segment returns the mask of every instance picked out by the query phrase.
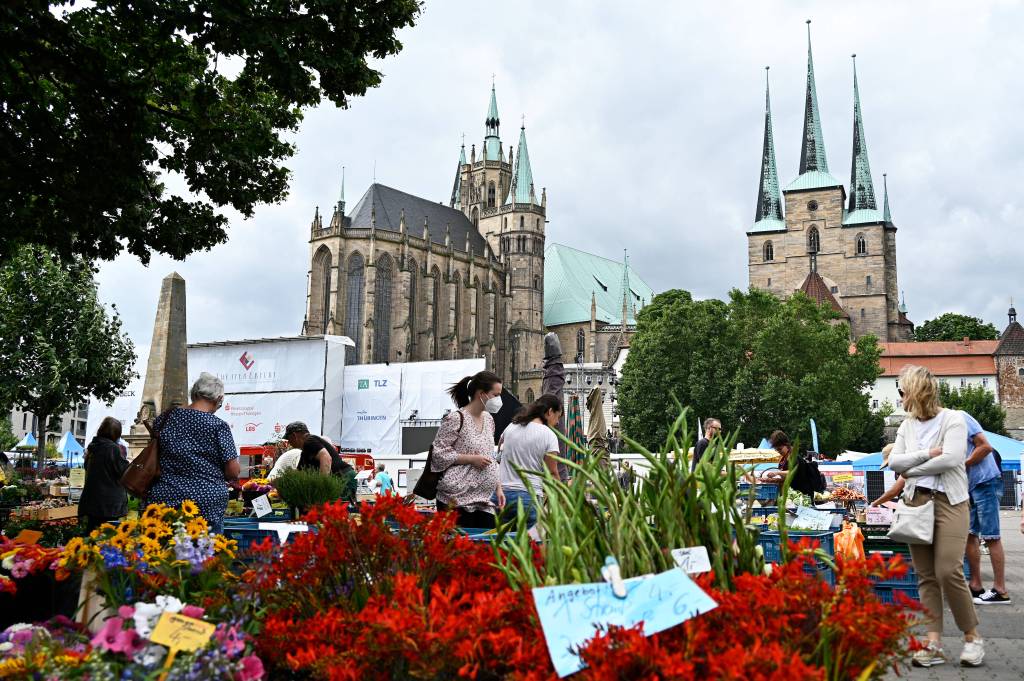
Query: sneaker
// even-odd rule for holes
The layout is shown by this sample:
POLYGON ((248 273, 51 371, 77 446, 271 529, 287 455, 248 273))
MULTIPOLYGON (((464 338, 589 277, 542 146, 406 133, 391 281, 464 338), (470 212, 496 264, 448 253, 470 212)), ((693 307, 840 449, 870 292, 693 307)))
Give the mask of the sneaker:
POLYGON ((983 663, 984 655, 984 641, 980 638, 975 638, 974 640, 965 642, 965 645, 960 657, 960 664, 964 666, 977 667, 983 663))
POLYGON ((996 604, 1011 604, 1012 601, 1008 594, 1001 594, 993 589, 989 589, 979 596, 977 596, 973 599, 975 604, 981 605, 996 604))
POLYGON ((934 643, 929 642, 926 647, 914 653, 912 659, 912 665, 919 667, 928 667, 943 664, 947 661, 942 648, 934 643))
POLYGON ((981 596, 987 593, 988 590, 984 589, 975 589, 969 586, 969 589, 971 593, 972 598, 976 600, 981 596))

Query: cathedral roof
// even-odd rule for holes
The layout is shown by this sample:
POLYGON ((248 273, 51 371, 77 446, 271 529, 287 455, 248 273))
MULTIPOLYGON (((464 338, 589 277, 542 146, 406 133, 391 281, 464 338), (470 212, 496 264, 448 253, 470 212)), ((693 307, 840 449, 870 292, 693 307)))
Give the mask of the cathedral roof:
POLYGON ((426 218, 431 241, 442 246, 445 242, 446 230, 450 227, 452 248, 458 251, 465 251, 468 238, 473 254, 484 254, 489 252, 485 239, 462 212, 439 203, 415 196, 375 182, 371 185, 352 211, 350 229, 369 229, 375 219, 376 229, 394 232, 400 232, 399 224, 403 209, 406 217, 407 230, 413 235, 420 236, 424 219, 426 218))
POLYGON ((995 354, 1000 355, 1024 355, 1024 329, 1019 322, 1013 320, 1003 332, 1000 338, 995 354))
POLYGON ((807 276, 799 290, 815 301, 820 304, 827 304, 842 318, 849 319, 849 315, 839 304, 820 275, 815 271, 811 271, 807 276))
POLYGON ((855 59, 854 54, 854 107, 853 140, 849 201, 847 209, 851 219, 861 213, 871 212, 874 221, 882 221, 882 214, 878 211, 870 167, 861 109, 855 59))
POLYGON ((766 69, 766 100, 764 138, 762 156, 761 172, 755 216, 754 225, 751 232, 775 231, 785 231, 786 227, 783 218, 783 206, 777 170, 773 137, 769 87, 767 81, 767 67, 766 69))
MULTIPOLYGON (((571 323, 590 322, 592 298, 596 303, 597 321, 613 324, 621 323, 625 264, 560 244, 549 244, 545 250, 544 275, 544 322, 547 327, 571 323)), ((633 302, 627 320, 627 324, 635 324, 635 315, 642 307, 650 302, 654 294, 651 288, 632 270, 628 275, 629 289, 628 299, 633 302)))
POLYGON ((536 203, 536 195, 527 145, 525 131, 525 127, 522 127, 516 159, 516 164, 508 196, 505 201, 505 205, 518 204, 531 204, 536 203))

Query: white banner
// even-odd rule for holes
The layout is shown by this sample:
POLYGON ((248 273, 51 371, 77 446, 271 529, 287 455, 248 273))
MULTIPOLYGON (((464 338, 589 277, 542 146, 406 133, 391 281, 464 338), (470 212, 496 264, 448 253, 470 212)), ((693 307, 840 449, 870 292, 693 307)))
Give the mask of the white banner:
POLYGON ((401 438, 399 417, 402 371, 401 365, 351 365, 345 368, 341 447, 348 449, 370 449, 373 455, 396 455, 401 453, 401 438))
POLYGON ((472 359, 409 363, 402 365, 402 393, 400 415, 401 420, 408 420, 414 411, 418 420, 431 420, 443 418, 445 411, 456 408, 446 390, 465 376, 474 374, 485 369, 485 360, 481 358, 472 359))
POLYGON ((322 392, 308 392, 248 393, 226 395, 223 408, 215 414, 229 424, 236 446, 260 445, 277 436, 283 435, 284 428, 290 421, 304 421, 312 433, 319 435, 322 427, 322 392))
POLYGON ((277 341, 232 342, 227 345, 192 345, 188 349, 189 386, 193 383, 203 371, 214 374, 224 381, 226 393, 261 393, 324 389, 327 344, 323 338, 306 338, 277 341))

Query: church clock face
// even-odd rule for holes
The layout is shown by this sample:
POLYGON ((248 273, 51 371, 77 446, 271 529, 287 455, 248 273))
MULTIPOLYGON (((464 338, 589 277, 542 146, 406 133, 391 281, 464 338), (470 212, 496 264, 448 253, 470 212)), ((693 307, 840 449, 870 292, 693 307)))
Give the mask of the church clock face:
POLYGON ((807 209, 812 212, 817 210, 818 208, 818 202, 815 200, 810 200, 807 205, 807 209))

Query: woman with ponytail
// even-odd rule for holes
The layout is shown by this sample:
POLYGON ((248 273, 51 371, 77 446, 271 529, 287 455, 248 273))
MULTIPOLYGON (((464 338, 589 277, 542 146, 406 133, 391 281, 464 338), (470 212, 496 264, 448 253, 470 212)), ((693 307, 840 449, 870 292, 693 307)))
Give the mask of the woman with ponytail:
POLYGON ((494 422, 492 415, 500 410, 502 385, 499 377, 490 371, 481 371, 474 375, 465 377, 450 388, 449 393, 458 408, 445 416, 434 439, 430 466, 434 472, 443 473, 437 485, 437 510, 452 510, 458 513, 457 524, 462 527, 493 528, 495 524, 495 506, 503 508, 505 501, 499 481, 494 449, 494 422))
POLYGON ((540 472, 545 466, 555 479, 559 478, 556 458, 559 454, 559 441, 552 428, 561 421, 562 405, 559 399, 552 395, 543 395, 519 412, 502 435, 499 480, 507 502, 501 520, 513 520, 517 511, 517 504, 521 504, 527 516, 527 527, 536 523, 536 511, 533 500, 541 501, 543 492, 541 476, 525 472, 540 472), (527 478, 533 491, 532 496, 526 485, 527 478), (517 469, 524 471, 522 477, 517 469))

